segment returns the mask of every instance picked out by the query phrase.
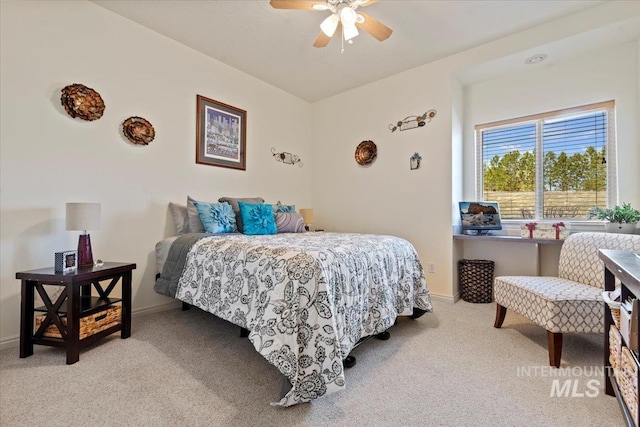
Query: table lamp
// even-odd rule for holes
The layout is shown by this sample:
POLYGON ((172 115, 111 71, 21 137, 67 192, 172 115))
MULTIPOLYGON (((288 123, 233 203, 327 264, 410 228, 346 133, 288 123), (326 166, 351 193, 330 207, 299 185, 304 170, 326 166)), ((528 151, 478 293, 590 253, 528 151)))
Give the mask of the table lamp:
POLYGON ((70 231, 79 230, 83 232, 79 235, 78 250, 78 266, 84 266, 93 265, 93 261, 90 237, 87 230, 99 230, 101 222, 101 203, 66 203, 66 230, 70 231))
POLYGON ((302 215, 305 226, 306 231, 309 231, 309 225, 313 223, 314 219, 314 213, 312 208, 304 208, 300 209, 300 211, 301 216, 302 215))

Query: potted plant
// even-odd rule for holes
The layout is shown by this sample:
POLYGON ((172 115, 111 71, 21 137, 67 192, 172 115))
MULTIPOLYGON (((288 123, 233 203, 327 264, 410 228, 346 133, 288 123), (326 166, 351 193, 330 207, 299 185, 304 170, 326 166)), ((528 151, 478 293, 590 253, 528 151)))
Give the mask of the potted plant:
POLYGON ((597 208, 597 218, 608 222, 605 223, 605 228, 607 232, 631 234, 635 233, 636 225, 640 220, 640 211, 631 207, 630 203, 623 203, 622 206, 618 205, 612 208, 607 209, 597 208))

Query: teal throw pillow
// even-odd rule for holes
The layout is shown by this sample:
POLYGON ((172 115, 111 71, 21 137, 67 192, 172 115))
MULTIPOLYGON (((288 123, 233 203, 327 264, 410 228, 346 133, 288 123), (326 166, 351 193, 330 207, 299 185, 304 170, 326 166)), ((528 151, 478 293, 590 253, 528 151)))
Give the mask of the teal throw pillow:
POLYGON ((236 232, 237 230, 235 215, 230 204, 226 203, 218 203, 195 202, 195 204, 198 214, 206 232, 214 234, 236 232))
POLYGON ((277 232, 272 204, 257 204, 247 203, 239 201, 238 203, 243 224, 243 233, 247 235, 263 235, 276 234, 277 232))

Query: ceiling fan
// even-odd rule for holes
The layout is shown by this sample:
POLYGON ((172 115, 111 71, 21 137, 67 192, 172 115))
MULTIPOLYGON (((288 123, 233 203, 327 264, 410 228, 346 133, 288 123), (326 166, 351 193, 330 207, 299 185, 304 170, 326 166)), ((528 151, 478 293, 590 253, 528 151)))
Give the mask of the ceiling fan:
POLYGON ((342 30, 343 40, 352 43, 352 39, 359 34, 358 28, 367 32, 380 41, 386 40, 391 34, 392 30, 386 26, 365 13, 360 11, 356 12, 356 9, 376 3, 379 0, 328 0, 324 1, 290 0, 270 0, 270 4, 273 8, 278 9, 313 10, 329 10, 332 14, 323 21, 320 26, 321 30, 313 45, 315 47, 323 47, 327 46, 332 37, 340 26, 342 30))

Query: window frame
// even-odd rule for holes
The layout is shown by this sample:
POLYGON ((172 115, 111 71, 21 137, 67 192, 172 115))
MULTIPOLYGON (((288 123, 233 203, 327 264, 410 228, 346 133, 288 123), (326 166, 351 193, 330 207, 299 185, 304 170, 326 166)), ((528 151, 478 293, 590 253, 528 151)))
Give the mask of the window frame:
MULTIPOLYGON (((615 100, 605 101, 571 108, 556 110, 476 125, 474 134, 475 140, 475 196, 477 200, 484 201, 484 173, 482 132, 488 130, 495 130, 528 123, 534 123, 536 128, 535 137, 535 147, 536 151, 534 203, 535 209, 533 221, 551 220, 544 217, 544 178, 543 174, 544 164, 544 143, 542 137, 544 121, 550 119, 557 120, 568 119, 588 113, 594 113, 604 112, 607 120, 606 129, 607 138, 606 145, 607 172, 606 207, 609 208, 618 204, 617 160, 616 151, 616 135, 615 100)), ((594 222, 596 219, 580 218, 559 218, 576 222, 594 222)), ((505 221, 520 222, 526 219, 503 219, 505 221)))

